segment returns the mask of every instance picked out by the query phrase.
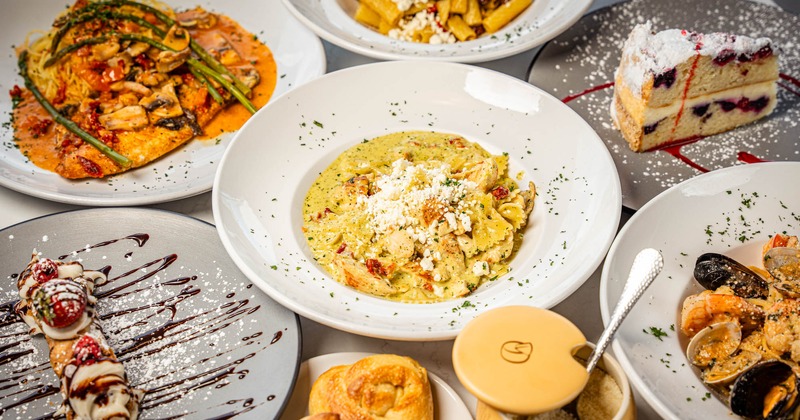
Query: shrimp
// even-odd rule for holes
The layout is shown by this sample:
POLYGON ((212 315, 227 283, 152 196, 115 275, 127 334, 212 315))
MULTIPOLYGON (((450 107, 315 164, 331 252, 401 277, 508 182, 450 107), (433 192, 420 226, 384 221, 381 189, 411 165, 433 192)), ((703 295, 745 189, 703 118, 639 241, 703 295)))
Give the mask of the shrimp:
POLYGON ((717 293, 710 291, 704 291, 698 294, 687 297, 684 302, 681 313, 681 330, 690 338, 706 327, 717 322, 730 321, 738 322, 745 330, 757 328, 763 321, 765 315, 762 308, 749 302, 745 299, 734 295, 717 293))
POLYGON ((766 343, 771 349, 780 354, 789 354, 792 360, 796 362, 800 361, 800 301, 793 299, 785 299, 776 303, 766 311, 766 319, 763 329, 766 343))

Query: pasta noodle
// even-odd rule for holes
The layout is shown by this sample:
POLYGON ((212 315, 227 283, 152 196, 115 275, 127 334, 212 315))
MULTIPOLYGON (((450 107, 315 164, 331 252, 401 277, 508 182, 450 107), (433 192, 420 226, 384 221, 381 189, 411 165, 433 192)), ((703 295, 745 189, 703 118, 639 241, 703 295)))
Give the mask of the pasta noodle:
POLYGON ((401 132, 373 139, 345 151, 320 176, 311 187, 304 201, 304 232, 315 259, 338 281, 364 292, 394 300, 410 302, 440 301, 468 294, 483 283, 507 272, 509 262, 522 241, 522 232, 533 206, 535 191, 532 183, 523 191, 507 173, 507 156, 492 156, 479 146, 453 134, 423 132, 401 132))
POLYGON ((416 0, 360 0, 354 19, 360 23, 398 40, 436 44, 451 43, 471 40, 484 34, 498 31, 519 15, 531 4, 533 0, 440 0, 436 1, 416 0))

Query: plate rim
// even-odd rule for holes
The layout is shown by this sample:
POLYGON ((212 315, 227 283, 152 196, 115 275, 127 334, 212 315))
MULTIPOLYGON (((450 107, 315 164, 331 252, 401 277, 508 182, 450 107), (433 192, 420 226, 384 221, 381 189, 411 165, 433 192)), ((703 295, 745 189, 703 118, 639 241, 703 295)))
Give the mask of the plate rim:
POLYGON ((286 8, 300 21, 319 37, 341 48, 367 57, 384 60, 441 61, 463 63, 480 63, 509 57, 542 46, 568 29, 584 16, 585 12, 591 7, 593 0, 568 0, 577 4, 567 8, 574 12, 565 22, 563 26, 554 29, 532 40, 515 44, 510 48, 504 48, 488 53, 480 51, 474 52, 468 50, 462 54, 425 56, 406 53, 387 51, 379 51, 368 46, 358 44, 339 37, 321 27, 296 8, 292 0, 281 0, 286 8))
MULTIPOLYGON (((96 194, 88 195, 79 192, 43 191, 28 183, 19 179, 27 180, 42 171, 45 175, 55 174, 39 167, 29 161, 30 169, 25 171, 25 176, 10 177, 2 175, 4 171, 0 170, 0 186, 30 196, 54 202, 66 204, 101 207, 133 206, 166 203, 199 195, 211 191, 216 170, 209 174, 203 182, 198 182, 194 179, 182 184, 188 188, 176 188, 166 193, 149 194, 153 191, 160 191, 164 189, 158 184, 153 188, 141 188, 138 195, 132 193, 126 197, 116 197, 113 190, 96 194)), ((318 67, 317 71, 289 86, 286 91, 277 95, 273 92, 265 106, 284 94, 290 92, 295 88, 322 76, 327 73, 327 57, 323 43, 317 35, 290 13, 281 1, 273 0, 275 8, 281 9, 289 20, 295 20, 297 30, 305 32, 311 48, 302 55, 313 58, 314 67, 318 67)), ((106 177, 101 180, 85 179, 69 180, 60 177, 56 180, 77 184, 94 181, 113 182, 117 176, 131 175, 133 171, 146 170, 163 158, 178 153, 192 141, 213 141, 213 138, 205 139, 192 138, 184 144, 153 161, 132 170, 106 177)), ((276 65, 280 64, 274 48, 262 41, 268 47, 275 57, 276 65)), ((239 130, 221 133, 232 138, 239 130)), ((219 165, 222 153, 214 157, 215 165, 219 165)), ((207 1, 198 1, 196 5, 210 7, 207 1)), ((18 74, 14 80, 8 82, 19 84, 21 80, 18 74)), ((229 15, 230 13, 212 8, 215 12, 229 15)), ((277 68, 277 76, 279 81, 281 68, 277 68)), ((8 54, 13 54, 13 49, 9 46, 8 54)), ((14 136, 13 126, 9 132, 14 136)), ((20 153, 16 150, 9 150, 13 153, 20 153)))
MULTIPOLYGON (((95 207, 91 208, 83 208, 71 209, 43 215, 35 217, 25 220, 0 228, 0 234, 29 223, 35 223, 40 220, 55 217, 66 217, 70 214, 75 213, 102 213, 111 212, 124 214, 132 212, 143 213, 153 213, 164 214, 169 217, 188 220, 190 223, 194 223, 204 229, 216 229, 215 225, 211 223, 190 215, 177 212, 165 209, 145 207, 95 207)), ((292 380, 287 397, 282 402, 276 413, 278 417, 286 410, 295 387, 300 371, 300 367, 303 362, 302 358, 304 337, 300 317, 297 313, 283 307, 291 313, 297 333, 296 353, 294 371, 292 375, 292 380)), ((230 258, 236 268, 241 271, 229 255, 225 251, 224 257, 230 258)), ((242 279, 247 281, 253 283, 242 271, 242 279)), ((275 300, 274 299, 259 289, 259 293, 263 293, 267 299, 275 300)), ((213 237, 218 237, 218 235, 213 235, 213 237)))
MULTIPOLYGON (((433 341, 450 340, 456 337, 461 328, 437 331, 413 329, 400 330, 365 324, 357 324, 352 321, 343 320, 322 314, 294 301, 272 285, 268 278, 264 279, 235 253, 235 248, 224 227, 221 183, 223 175, 223 169, 229 159, 233 147, 229 147, 220 163, 220 169, 217 173, 212 191, 212 208, 217 231, 225 247, 242 272, 246 275, 272 298, 302 316, 336 329, 358 335, 384 339, 408 341, 433 341)), ((610 154, 605 147, 600 147, 605 153, 602 158, 616 181, 609 183, 610 190, 608 199, 616 210, 610 215, 614 220, 607 219, 602 225, 614 226, 608 229, 608 234, 600 248, 605 251, 600 253, 581 270, 571 274, 569 278, 582 278, 552 297, 548 307, 555 306, 571 295, 586 282, 602 263, 618 230, 622 207, 622 196, 618 173, 610 154)), ((588 133, 592 135, 591 141, 602 141, 597 134, 576 112, 560 102, 557 98, 535 86, 507 74, 493 70, 462 63, 428 61, 423 65, 457 68, 467 71, 478 71, 512 81, 554 101, 562 107, 562 112, 569 114, 576 124, 583 124, 588 133)), ((341 77, 343 73, 368 71, 377 67, 390 66, 419 65, 420 61, 408 60, 372 63, 348 68, 326 74, 311 83, 323 83, 330 78, 341 77)), ((455 303, 458 299, 453 299, 443 303, 455 303)), ((253 119, 246 124, 252 124, 253 119)), ((245 132, 245 125, 241 132, 245 132)))
MULTIPOLYGON (((779 162, 765 162, 733 166, 722 168, 692 177, 668 188, 646 203, 631 216, 616 236, 606 255, 606 262, 610 261, 621 245, 627 233, 638 219, 652 207, 656 206, 667 197, 677 193, 688 185, 702 181, 705 177, 716 176, 722 173, 752 170, 759 165, 780 166, 791 166, 800 169, 800 162, 790 161, 781 161, 779 162)), ((625 349, 618 340, 614 339, 612 346, 616 358, 619 362, 632 384, 652 408, 663 418, 680 419, 656 393, 644 384, 641 377, 634 367, 625 349)), ((601 317, 604 327, 608 325, 613 308, 608 307, 609 293, 608 286, 611 268, 611 264, 605 263, 602 270, 599 288, 599 297, 601 317)))

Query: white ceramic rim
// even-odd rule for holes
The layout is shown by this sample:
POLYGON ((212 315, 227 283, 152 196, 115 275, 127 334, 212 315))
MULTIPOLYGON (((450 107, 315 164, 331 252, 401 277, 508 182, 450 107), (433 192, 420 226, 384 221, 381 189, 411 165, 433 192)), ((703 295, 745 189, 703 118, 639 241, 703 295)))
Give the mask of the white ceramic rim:
MULTIPOLYGON (((505 37, 507 41, 522 41, 520 42, 507 42, 501 47, 493 47, 487 51, 481 51, 481 37, 475 40, 442 46, 396 41, 382 35, 353 21, 358 27, 349 27, 359 33, 352 35, 354 39, 346 39, 328 30, 315 20, 307 16, 294 5, 294 0, 282 0, 287 8, 302 22, 316 34, 327 41, 344 49, 369 57, 386 60, 428 60, 470 63, 482 62, 504 58, 540 46, 563 32, 579 20, 592 4, 592 0, 553 0, 555 4, 565 1, 570 1, 573 5, 564 5, 564 16, 559 26, 548 27, 546 31, 532 32, 525 36, 518 36, 522 26, 520 20, 535 18, 531 11, 536 2, 511 22, 493 35, 501 39, 505 37), (386 43, 378 46, 362 36, 371 37, 370 32, 377 36, 386 38, 386 43), (477 48, 469 49, 470 45, 477 48)), ((324 3, 332 0, 308 0, 313 6, 322 7, 324 3)), ((345 11, 341 10, 342 14, 352 19, 345 11)), ((549 3, 541 7, 553 6, 549 3)), ((339 1, 334 1, 341 8, 339 1)))
MULTIPOLYGON (((510 86, 540 97, 550 105, 557 107, 558 111, 554 111, 568 119, 570 123, 577 125, 576 129, 592 138, 586 143, 581 143, 589 148, 581 148, 580 154, 591 149, 591 158, 597 165, 602 167, 603 175, 602 185, 605 196, 601 198, 591 193, 586 193, 593 198, 591 204, 599 206, 599 210, 592 207, 592 211, 602 211, 604 219, 594 221, 590 247, 596 247, 597 252, 586 258, 581 258, 579 262, 571 263, 570 268, 565 270, 563 282, 552 295, 548 295, 546 301, 537 303, 532 297, 528 297, 524 302, 515 302, 519 304, 537 305, 550 307, 555 305, 564 299, 581 286, 601 263, 618 227, 621 210, 621 188, 618 181, 618 176, 608 151, 590 127, 571 110, 555 98, 535 87, 510 76, 490 70, 461 64, 438 62, 396 61, 370 64, 346 69, 328 74, 301 89, 285 94, 259 113, 271 112, 271 108, 298 109, 302 107, 298 104, 284 103, 291 101, 293 96, 303 95, 306 89, 313 90, 318 97, 325 97, 320 92, 320 85, 335 84, 340 80, 352 77, 364 79, 366 75, 383 75, 387 72, 418 68, 426 71, 430 74, 446 74, 450 79, 456 74, 476 73, 509 84, 502 87, 510 86)), ((371 313, 365 316, 370 319, 364 323, 356 323, 351 320, 344 320, 326 315, 318 308, 312 307, 287 297, 281 289, 275 285, 287 280, 275 280, 275 275, 265 269, 270 263, 260 260, 258 268, 253 267, 245 260, 253 256, 241 257, 235 245, 246 239, 248 247, 259 246, 265 246, 273 250, 280 248, 273 245, 259 245, 252 241, 259 240, 257 236, 262 234, 271 235, 267 228, 261 226, 249 225, 250 232, 240 230, 242 221, 231 215, 229 210, 223 202, 236 202, 236 206, 243 206, 241 197, 233 197, 221 187, 226 170, 226 163, 231 157, 232 151, 236 149, 235 145, 243 135, 242 133, 248 133, 249 125, 255 125, 255 119, 251 119, 240 132, 232 145, 223 157, 212 191, 212 201, 215 223, 225 248, 239 267, 253 282, 277 301, 303 316, 334 328, 362 335, 390 339, 420 341, 445 340, 454 338, 466 322, 473 317, 478 315, 482 309, 473 307, 461 311, 457 316, 453 316, 452 324, 447 328, 437 325, 423 329, 418 325, 404 329, 386 327, 382 325, 377 325, 375 314, 371 313), (267 273, 267 278, 263 278, 257 269, 267 273), (229 218, 231 223, 225 223, 229 218), (255 234, 253 228, 259 232, 255 234), (256 235, 251 237, 247 235, 256 235)), ((476 292, 464 298, 432 304, 425 304, 416 308, 429 308, 434 307, 438 312, 437 318, 446 316, 442 312, 450 313, 454 305, 460 305, 466 300, 476 300, 476 295, 480 292, 476 292)), ((372 304, 374 300, 382 305, 397 309, 399 304, 404 310, 415 306, 411 304, 400 304, 351 291, 360 301, 362 305, 372 304)), ((336 300, 341 299, 344 286, 334 282, 328 285, 337 291, 336 300)), ((252 217, 257 217, 263 209, 254 210, 247 204, 248 214, 253 213, 252 217)), ((562 216, 550 216, 556 225, 562 216)), ((525 296, 517 292, 514 298, 522 300, 525 296)), ((312 269, 324 275, 315 265, 311 263, 312 269)), ((487 304, 480 307, 492 307, 498 303, 487 304)), ((580 211, 582 220, 589 215, 580 211)), ((512 264, 524 257, 517 255, 512 264)), ((357 129, 350 137, 359 137, 357 129)), ((294 251, 303 252, 290 247, 289 255, 294 251)), ((466 138, 488 146, 474 138, 466 138)), ((250 218, 247 223, 258 222, 250 218)), ((355 316, 354 312, 348 312, 348 316, 355 316)), ((540 211, 544 211, 543 205, 539 205, 540 211)), ((583 141, 578 138, 569 141, 583 141)), ((282 178, 281 173, 274 174, 282 178)), ((384 127, 384 130, 395 131, 384 127)), ((540 173, 541 178, 547 176, 540 173)), ((306 117, 310 123, 311 117, 306 117)), ((446 129, 436 131, 451 131, 446 129)), ((534 214, 538 214, 535 207, 534 214)), ((265 176, 262 170, 260 175, 265 176)), ((284 124, 292 126, 289 122, 284 124)), ((352 305, 347 311, 353 309, 352 305)), ((459 114, 462 119, 464 114, 459 114)), ((565 166, 560 166, 562 171, 565 166)), ((280 193, 276 193, 280 199, 280 193)), ((304 265, 310 265, 307 261, 304 265)), ((329 129, 327 124, 325 130, 329 129)), ((514 167, 512 158, 512 169, 514 167)), ((293 275, 289 273, 284 276, 293 275)), ((509 304, 514 302, 503 302, 509 304)), ((413 321, 419 320, 415 317, 413 321)), ((268 211, 273 212, 274 208, 268 211)))

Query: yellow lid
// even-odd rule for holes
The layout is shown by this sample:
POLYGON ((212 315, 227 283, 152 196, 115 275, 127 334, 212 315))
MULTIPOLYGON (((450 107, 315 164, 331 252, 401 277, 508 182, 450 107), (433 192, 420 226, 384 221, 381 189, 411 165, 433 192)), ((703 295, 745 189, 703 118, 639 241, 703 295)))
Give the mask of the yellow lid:
POLYGON ((567 319, 557 313, 544 309, 525 306, 507 306, 487 311, 469 322, 455 340, 453 351, 453 365, 460 382, 481 401, 503 412, 522 415, 536 414, 563 407, 575 398, 583 389, 588 380, 588 374, 582 364, 573 358, 572 353, 586 344, 586 339, 579 329, 567 319))

